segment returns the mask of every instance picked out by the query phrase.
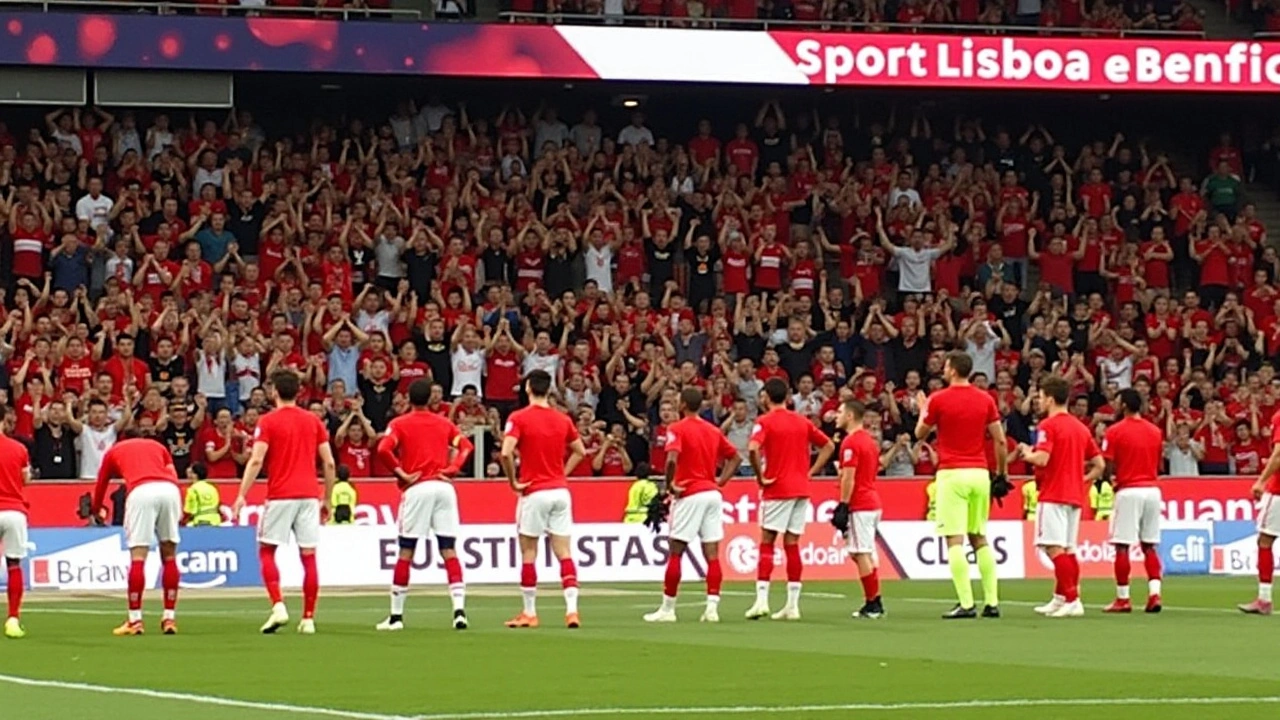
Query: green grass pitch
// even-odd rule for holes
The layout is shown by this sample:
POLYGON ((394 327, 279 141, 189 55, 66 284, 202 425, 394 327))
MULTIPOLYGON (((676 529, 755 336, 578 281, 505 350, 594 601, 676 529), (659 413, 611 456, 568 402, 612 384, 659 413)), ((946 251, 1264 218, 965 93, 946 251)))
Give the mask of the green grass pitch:
MULTIPOLYGON (((148 597, 147 636, 116 639, 109 631, 123 619, 123 599, 65 600, 30 594, 25 617, 27 639, 0 643, 0 717, 16 720, 320 720, 330 718, 353 720, 500 720, 504 718, 945 718, 949 720, 1272 719, 1280 709, 1280 618, 1242 617, 1232 606, 1253 596, 1250 579, 1176 578, 1167 579, 1163 615, 1104 616, 1098 609, 1111 599, 1112 587, 1102 580, 1085 583, 1086 618, 1047 621, 1032 613, 1031 605, 1048 597, 1050 580, 1005 582, 1003 619, 947 622, 938 619, 952 591, 948 583, 916 581, 885 583, 884 596, 889 618, 857 622, 848 616, 861 598, 855 583, 810 583, 802 604, 803 622, 743 621, 751 588, 740 584, 726 589, 719 625, 699 625, 702 585, 686 582, 677 625, 646 625, 640 618, 660 600, 657 585, 586 586, 582 599, 583 629, 565 630, 558 588, 544 587, 540 596, 541 629, 505 630, 501 622, 518 610, 519 599, 477 589, 469 601, 472 630, 449 630, 448 599, 421 588, 409 600, 404 633, 379 635, 372 628, 386 613, 385 596, 321 596, 316 636, 257 634, 268 608, 265 598, 212 595, 180 602, 180 636, 160 636, 158 600, 148 597)), ((1143 581, 1135 578, 1135 604, 1143 598, 1143 581)), ((782 583, 775 583, 775 606, 781 603, 782 583)), ((287 601, 299 613, 296 593, 287 601)))

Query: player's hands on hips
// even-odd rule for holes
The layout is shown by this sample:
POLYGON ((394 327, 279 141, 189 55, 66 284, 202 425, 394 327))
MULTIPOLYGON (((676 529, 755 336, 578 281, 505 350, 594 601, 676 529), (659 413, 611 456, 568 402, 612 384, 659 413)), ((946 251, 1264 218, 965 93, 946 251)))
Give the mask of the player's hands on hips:
POLYGON ((1265 486, 1261 479, 1260 479, 1251 486, 1252 494, 1255 500, 1261 500, 1263 494, 1265 490, 1265 486))
POLYGON ((509 482, 511 488, 514 492, 521 493, 532 484, 528 482, 521 482, 517 480, 513 480, 509 482))
POLYGON ((766 487, 773 484, 776 480, 776 478, 769 478, 761 476, 758 476, 757 479, 758 484, 762 487, 766 487))
POLYGON ((397 467, 393 471, 398 481, 398 483, 402 489, 409 487, 418 481, 421 476, 421 472, 407 473, 401 468, 397 467))
POLYGON ((830 521, 832 526, 843 534, 847 533, 849 529, 850 512, 848 503, 844 502, 839 502, 834 510, 830 521))

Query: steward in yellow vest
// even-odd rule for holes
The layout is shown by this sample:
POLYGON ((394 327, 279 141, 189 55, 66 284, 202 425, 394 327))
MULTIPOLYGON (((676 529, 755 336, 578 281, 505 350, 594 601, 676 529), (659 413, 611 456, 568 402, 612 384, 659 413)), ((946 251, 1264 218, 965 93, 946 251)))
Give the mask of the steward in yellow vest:
POLYGON ((184 502, 184 513, 187 525, 191 527, 215 527, 222 525, 221 504, 220 494, 216 486, 205 479, 207 472, 206 466, 200 462, 194 462, 187 470, 187 479, 191 481, 185 493, 184 502))
POLYGON ((334 485, 331 493, 330 504, 332 511, 329 524, 350 524, 354 521, 355 511, 358 500, 358 493, 350 481, 350 470, 344 465, 337 469, 337 481, 334 485))

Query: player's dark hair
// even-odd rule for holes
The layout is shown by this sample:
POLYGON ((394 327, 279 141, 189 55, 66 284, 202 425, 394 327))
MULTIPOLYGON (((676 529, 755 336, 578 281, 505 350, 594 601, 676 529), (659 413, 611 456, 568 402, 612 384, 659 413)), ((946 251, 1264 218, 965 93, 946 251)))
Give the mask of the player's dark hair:
POLYGON ((344 464, 337 465, 335 472, 336 480, 340 482, 348 482, 351 474, 350 468, 344 464))
POLYGON ((280 399, 288 402, 295 400, 299 393, 300 389, 300 378, 294 371, 287 369, 283 369, 275 371, 271 374, 270 379, 271 383, 280 399))
POLYGON ((552 382, 550 374, 544 370, 536 369, 527 374, 526 381, 528 394, 533 397, 545 398, 549 394, 552 382))
POLYGON ((844 409, 850 413, 855 421, 861 423, 866 412, 867 408, 862 402, 855 400, 848 400, 843 403, 844 409))
POLYGON ((704 400, 704 393, 700 388, 694 387, 686 387, 681 393, 681 405, 684 410, 690 413, 697 413, 701 410, 704 400))
POLYGON ((968 380, 973 371, 973 358, 965 351, 955 350, 947 353, 945 362, 959 376, 968 380))
POLYGON ((206 465, 202 462, 197 461, 192 463, 189 467, 189 472, 201 479, 205 479, 208 473, 206 465))
POLYGON ((1119 396, 1123 407, 1128 414, 1138 414, 1142 406, 1142 399, 1140 394, 1132 388, 1120 391, 1119 396))
POLYGON ((763 389, 770 403, 774 405, 781 405, 785 403, 789 393, 789 388, 786 382, 778 378, 773 378, 765 382, 763 389))
POLYGON ((432 381, 424 378, 420 378, 410 383, 408 395, 411 405, 421 408, 427 406, 431 398, 433 383, 432 381))
POLYGON ((1060 406, 1066 405, 1070 396, 1070 386, 1065 378, 1055 375, 1048 375, 1040 379, 1039 384, 1039 389, 1056 404, 1060 406))

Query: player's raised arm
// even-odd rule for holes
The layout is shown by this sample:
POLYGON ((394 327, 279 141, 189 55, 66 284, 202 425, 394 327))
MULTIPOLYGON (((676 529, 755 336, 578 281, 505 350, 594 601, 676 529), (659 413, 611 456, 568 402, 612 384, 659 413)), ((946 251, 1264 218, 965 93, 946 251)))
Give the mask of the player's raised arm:
POLYGON ((915 430, 915 435, 917 440, 925 440, 933 432, 937 419, 929 414, 928 409, 927 395, 922 391, 918 391, 916 395, 916 404, 920 414, 917 423, 915 430))

